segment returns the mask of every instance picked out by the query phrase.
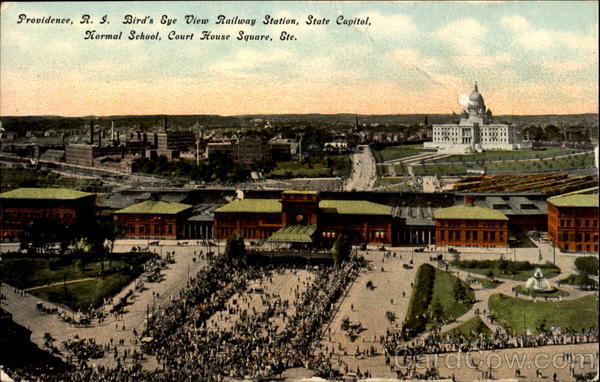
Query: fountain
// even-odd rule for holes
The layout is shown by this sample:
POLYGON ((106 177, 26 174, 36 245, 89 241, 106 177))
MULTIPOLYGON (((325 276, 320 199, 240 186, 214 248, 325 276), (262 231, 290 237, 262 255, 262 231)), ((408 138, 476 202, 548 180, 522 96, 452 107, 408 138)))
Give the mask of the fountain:
POLYGON ((557 289, 550 284, 550 283, 544 276, 540 268, 536 268, 536 269, 532 277, 528 279, 524 287, 525 290, 532 292, 541 292, 546 293, 553 292, 557 289))

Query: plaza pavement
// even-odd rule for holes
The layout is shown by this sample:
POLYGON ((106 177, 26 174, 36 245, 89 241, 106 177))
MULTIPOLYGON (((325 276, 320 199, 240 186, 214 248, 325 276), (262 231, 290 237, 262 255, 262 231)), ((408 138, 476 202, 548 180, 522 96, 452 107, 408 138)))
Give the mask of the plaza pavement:
MULTIPOLYGON (((335 313, 330 324, 326 326, 321 344, 322 350, 333 351, 332 360, 340 360, 348 365, 348 371, 367 370, 374 376, 385 378, 396 377, 386 364, 379 339, 393 323, 389 323, 385 317, 386 310, 396 313, 398 325, 404 320, 412 291, 411 286, 419 265, 430 261, 430 256, 443 254, 445 260, 452 260, 445 247, 431 247, 423 253, 414 252, 415 247, 388 248, 388 253, 396 253, 396 257, 384 257, 384 253, 373 246, 369 246, 369 251, 360 251, 371 263, 371 269, 362 271, 335 308, 335 313), (347 316, 353 323, 360 322, 365 329, 353 343, 340 329, 341 320, 347 316), (380 355, 359 359, 354 357, 355 349, 366 350, 373 346, 380 355), (401 266, 413 258, 414 268, 406 269, 401 266), (372 281, 375 290, 366 289, 367 281, 372 281), (344 357, 343 348, 348 353, 344 357)), ((159 283, 146 283, 147 290, 136 292, 124 315, 117 319, 111 315, 100 325, 76 328, 65 323, 56 316, 40 312, 35 305, 40 299, 3 284, 2 291, 8 299, 2 301, 2 306, 11 313, 16 322, 32 330, 32 341, 43 349, 44 333, 49 332, 56 340, 57 345, 77 335, 81 338, 95 338, 99 344, 124 340, 125 346, 118 346, 120 355, 123 350, 136 348, 132 328, 140 333, 144 328, 147 309, 158 308, 168 303, 170 296, 175 296, 187 283, 188 275, 193 276, 206 265, 206 261, 191 261, 201 251, 213 250, 218 253, 222 252, 224 243, 218 248, 199 246, 199 242, 187 240, 188 245, 178 245, 176 241, 161 241, 159 246, 149 246, 148 240, 120 240, 115 243, 115 252, 127 252, 133 247, 146 247, 162 256, 172 251, 176 262, 161 272, 165 279, 159 283)), ((497 248, 459 248, 461 259, 498 259, 502 257, 535 263, 551 262, 555 259, 561 270, 560 279, 576 271, 573 263, 577 255, 562 253, 544 241, 535 241, 538 247, 513 249, 497 248)), ((269 292, 290 299, 296 285, 304 288, 311 279, 309 274, 300 276, 300 282, 292 272, 281 275, 274 274, 273 282, 261 283, 269 292)), ((442 329, 447 330, 473 316, 476 307, 487 310, 487 298, 490 294, 502 292, 510 295, 512 287, 520 282, 506 282, 495 289, 481 289, 476 291, 477 303, 468 313, 442 329)), ((519 353, 533 357, 537 354, 554 354, 562 351, 585 352, 597 349, 597 344, 583 344, 520 349, 519 353)), ((468 368, 458 369, 439 367, 440 375, 456 375, 457 380, 472 380, 480 378, 481 371, 468 368)), ((493 371, 494 378, 514 378, 514 369, 502 368, 493 371)), ((102 359, 93 361, 98 365, 113 366, 115 362, 112 350, 102 359)), ((555 369, 562 380, 572 380, 569 370, 555 369)), ((567 298, 577 298, 586 293, 564 286, 572 294, 567 298)), ((135 281, 112 299, 116 301, 135 286, 135 281)), ((145 367, 152 368, 158 366, 151 357, 145 361, 145 367)), ((533 379, 536 370, 521 370, 528 379, 533 379)), ((463 279, 467 278, 467 272, 453 272, 463 279)), ((260 304, 261 300, 252 298, 251 307, 260 304)), ((509 349, 493 352, 499 354, 512 353, 509 349)), ((45 306, 57 305, 44 301, 45 306)), ((72 315, 70 310, 58 307, 72 315)), ((483 320, 493 329, 488 320, 483 320)))
MULTIPOLYGON (((130 303, 124 308, 125 313, 117 317, 109 315, 100 326, 95 320, 91 327, 74 327, 61 320, 58 315, 41 312, 36 307, 37 302, 41 301, 48 307, 54 307, 72 316, 76 313, 66 307, 44 301, 28 293, 23 296, 22 292, 6 284, 2 284, 2 291, 7 297, 2 303, 2 307, 13 314, 13 321, 32 330, 31 340, 44 350, 44 333, 49 332, 56 340, 54 345, 63 351, 62 342, 72 338, 76 335, 80 338, 95 338, 97 344, 107 344, 112 340, 115 345, 122 339, 125 345, 117 346, 119 355, 126 349, 132 351, 140 345, 133 342, 138 340, 133 334, 133 328, 140 334, 145 327, 147 310, 151 311, 169 303, 170 295, 174 297, 187 285, 188 275, 193 276, 207 264, 205 260, 193 260, 195 250, 197 258, 201 249, 206 254, 207 247, 193 245, 185 246, 177 245, 175 241, 161 241, 159 246, 150 246, 149 250, 164 256, 168 252, 174 252, 175 262, 160 272, 165 277, 161 282, 145 283, 145 290, 138 291, 129 299, 130 303)), ((132 247, 147 246, 147 240, 120 240, 115 243, 114 252, 129 252, 132 247)), ((93 364, 111 367, 115 366, 114 351, 106 352, 104 358, 92 360, 93 364)), ((130 290, 135 288, 136 279, 112 299, 115 303, 130 290)), ((155 364, 151 358, 147 363, 151 369, 155 364)), ((109 304, 102 307, 108 312, 113 305, 109 304)), ((216 247, 208 248, 216 251, 216 247)))

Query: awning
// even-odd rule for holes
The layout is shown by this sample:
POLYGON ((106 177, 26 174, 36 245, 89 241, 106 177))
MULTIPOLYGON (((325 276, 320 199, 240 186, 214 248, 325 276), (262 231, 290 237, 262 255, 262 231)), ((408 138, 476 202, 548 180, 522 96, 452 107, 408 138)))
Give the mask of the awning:
POLYGON ((308 243, 312 243, 313 241, 312 235, 316 232, 318 226, 314 225, 306 226, 308 225, 285 225, 270 236, 266 241, 277 242, 285 242, 308 243))

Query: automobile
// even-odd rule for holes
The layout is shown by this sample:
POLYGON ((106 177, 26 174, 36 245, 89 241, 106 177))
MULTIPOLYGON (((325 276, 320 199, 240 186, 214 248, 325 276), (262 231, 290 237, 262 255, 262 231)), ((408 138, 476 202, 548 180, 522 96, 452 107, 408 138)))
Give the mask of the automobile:
POLYGON ((415 267, 411 264, 410 264, 406 263, 408 264, 403 264, 403 268, 408 269, 412 269, 415 267))

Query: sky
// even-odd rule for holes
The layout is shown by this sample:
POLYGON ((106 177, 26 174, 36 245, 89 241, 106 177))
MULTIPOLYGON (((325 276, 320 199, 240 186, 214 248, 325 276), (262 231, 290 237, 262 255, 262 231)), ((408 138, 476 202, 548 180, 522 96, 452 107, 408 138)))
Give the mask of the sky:
POLYGON ((495 114, 569 114, 598 112, 598 1, 500 2, 214 2, 78 2, 2 3, 0 10, 0 115, 53 115, 72 116, 146 114, 214 114, 225 115, 287 113, 333 113, 388 114, 461 112, 457 96, 470 93, 476 80, 487 105, 495 114), (72 24, 44 24, 18 23, 20 14, 28 18, 71 18, 72 24), (298 25, 263 25, 265 15, 295 19, 298 25), (159 32, 161 41, 128 40, 130 30, 151 34, 159 32), (215 24, 220 14, 229 19, 256 19, 256 25, 215 24), (84 39, 87 30, 100 34, 123 33, 121 40, 84 39), (154 24, 123 24, 124 15, 153 18, 154 24), (368 17, 370 25, 336 25, 339 16, 349 20, 368 17), (237 41, 240 30, 246 35, 270 35, 271 41, 237 41), (231 35, 230 40, 199 40, 204 30, 214 35, 231 35), (329 25, 306 25, 307 16, 330 19, 329 25), (208 20, 206 25, 185 24, 185 14, 208 20), (180 35, 195 34, 192 40, 168 40, 171 30, 180 35), (173 25, 161 24, 162 15, 178 20, 173 25), (80 24, 83 13, 91 15, 93 24, 80 24), (282 30, 294 36, 295 40, 280 41, 282 30), (98 24, 105 14, 109 23, 98 24))

